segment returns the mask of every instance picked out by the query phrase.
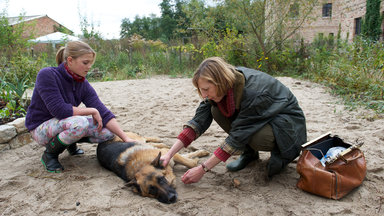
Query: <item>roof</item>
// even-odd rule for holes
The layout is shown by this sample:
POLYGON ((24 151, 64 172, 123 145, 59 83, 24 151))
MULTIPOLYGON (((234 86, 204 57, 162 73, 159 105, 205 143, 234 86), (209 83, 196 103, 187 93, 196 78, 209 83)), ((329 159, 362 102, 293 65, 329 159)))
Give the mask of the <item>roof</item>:
POLYGON ((14 25, 24 22, 36 19, 41 18, 45 16, 48 16, 46 15, 35 15, 33 16, 25 16, 9 17, 7 18, 8 20, 9 25, 14 25))
POLYGON ((39 37, 35 39, 29 40, 30 42, 43 43, 53 43, 51 44, 63 43, 69 41, 75 41, 80 40, 80 38, 70 35, 60 32, 55 32, 53 33, 39 37))
POLYGON ((33 15, 31 16, 23 16, 11 17, 7 17, 8 21, 8 24, 11 26, 19 24, 25 22, 41 18, 46 17, 47 17, 52 20, 59 24, 61 26, 68 30, 72 33, 74 32, 70 30, 61 24, 51 18, 47 15, 33 15))

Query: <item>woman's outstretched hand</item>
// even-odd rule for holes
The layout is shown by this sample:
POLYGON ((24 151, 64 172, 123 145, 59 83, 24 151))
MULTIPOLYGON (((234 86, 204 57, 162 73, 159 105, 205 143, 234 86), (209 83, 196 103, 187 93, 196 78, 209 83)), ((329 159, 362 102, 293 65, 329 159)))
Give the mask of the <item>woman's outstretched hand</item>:
POLYGON ((199 166, 189 169, 182 177, 182 182, 186 184, 196 183, 197 182, 202 178, 205 173, 205 172, 202 166, 201 165, 197 165, 199 166))

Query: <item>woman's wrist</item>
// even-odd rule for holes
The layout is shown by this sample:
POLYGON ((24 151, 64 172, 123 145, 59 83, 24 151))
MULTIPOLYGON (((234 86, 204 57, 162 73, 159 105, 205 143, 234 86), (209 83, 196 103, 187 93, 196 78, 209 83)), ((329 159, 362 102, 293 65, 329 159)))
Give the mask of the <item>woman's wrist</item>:
POLYGON ((171 160, 171 159, 173 156, 171 152, 169 151, 163 156, 166 158, 170 160, 171 160))
POLYGON ((91 115, 99 113, 97 112, 99 111, 95 108, 87 108, 90 109, 90 113, 91 115))
POLYGON ((73 106, 73 115, 78 115, 83 116, 90 115, 94 115, 98 113, 98 110, 96 108, 88 107, 77 107, 73 106))
POLYGON ((204 172, 205 173, 210 171, 210 169, 206 166, 204 162, 200 164, 202 165, 201 166, 204 172))
POLYGON ((201 166, 204 171, 204 173, 208 172, 213 168, 219 163, 222 161, 214 155, 212 155, 209 159, 202 163, 201 162, 201 166))
POLYGON ((206 172, 204 169, 204 168, 201 163, 198 167, 200 168, 202 174, 204 175, 206 172))

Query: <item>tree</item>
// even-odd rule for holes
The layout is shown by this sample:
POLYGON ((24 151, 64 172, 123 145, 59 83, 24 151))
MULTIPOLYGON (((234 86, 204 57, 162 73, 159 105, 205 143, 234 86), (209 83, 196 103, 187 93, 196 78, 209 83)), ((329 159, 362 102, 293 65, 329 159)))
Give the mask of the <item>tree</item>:
POLYGON ((172 4, 172 0, 163 0, 159 5, 161 12, 161 17, 157 17, 153 14, 148 17, 142 17, 136 16, 132 22, 126 18, 122 20, 120 35, 123 38, 129 37, 135 34, 137 34, 147 39, 155 40, 160 39, 164 42, 167 42, 174 38, 180 38, 186 36, 190 21, 184 11, 184 8, 186 4, 184 0, 175 0, 174 5, 172 4))
POLYGON ((177 23, 177 26, 175 30, 176 34, 176 37, 183 37, 188 35, 188 33, 187 31, 190 24, 190 21, 187 16, 184 10, 185 6, 186 6, 186 2, 182 0, 175 0, 175 4, 174 9, 175 10, 174 14, 174 18, 177 23))
POLYGON ((161 20, 160 24, 162 31, 163 35, 163 39, 165 39, 169 41, 172 38, 177 25, 177 21, 175 19, 175 14, 170 0, 163 0, 161 4, 160 2, 161 14, 161 20))
POLYGON ((381 27, 382 21, 382 17, 380 14, 380 8, 381 0, 367 0, 366 3, 366 12, 362 27, 362 36, 370 40, 374 41, 378 41, 382 32, 381 27))
POLYGON ((94 39, 98 40, 102 38, 100 32, 97 31, 93 22, 89 23, 87 18, 85 14, 85 16, 82 16, 79 12, 80 24, 80 28, 84 38, 89 39, 94 39))
MULTIPOLYGON (((31 44, 27 41, 35 36, 31 34, 27 37, 23 37, 24 30, 28 27, 33 27, 35 23, 29 24, 25 24, 25 22, 21 22, 16 25, 11 26, 8 20, 6 10, 0 13, 0 57, 5 57, 9 59, 13 56, 18 54, 19 51, 25 51, 31 44)), ((18 18, 20 21, 25 17, 21 14, 18 18)))
POLYGON ((209 41, 209 38, 215 38, 216 32, 215 23, 217 23, 215 15, 217 15, 216 11, 216 7, 206 7, 204 0, 191 0, 184 6, 183 10, 189 22, 188 29, 193 35, 198 36, 202 38, 207 38, 209 41))
MULTIPOLYGON (((228 0, 218 1, 216 7, 206 8, 202 10, 197 9, 198 13, 188 13, 192 22, 191 26, 199 26, 211 33, 216 32, 222 28, 229 28, 239 32, 244 36, 245 48, 244 52, 253 57, 254 62, 258 61, 261 57, 266 58, 275 50, 281 49, 288 40, 292 39, 296 32, 311 19, 314 6, 318 5, 318 0, 228 0)), ((191 0, 190 7, 194 7, 199 6, 200 0, 191 0)))
POLYGON ((123 38, 131 37, 131 36, 136 34, 141 36, 147 39, 154 40, 158 39, 161 36, 160 19, 153 14, 148 17, 144 17, 140 18, 139 16, 136 16, 133 22, 126 18, 122 20, 120 35, 123 38))

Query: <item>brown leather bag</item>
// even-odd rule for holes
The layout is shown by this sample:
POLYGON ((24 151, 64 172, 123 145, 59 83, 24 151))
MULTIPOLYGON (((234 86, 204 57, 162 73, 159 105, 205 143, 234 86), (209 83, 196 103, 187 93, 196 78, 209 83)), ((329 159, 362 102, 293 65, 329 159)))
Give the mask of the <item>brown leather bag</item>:
POLYGON ((301 175, 297 183, 297 187, 305 191, 328 198, 339 199, 345 196, 353 189, 361 185, 366 175, 366 161, 363 152, 358 148, 363 144, 352 145, 344 142, 343 140, 336 136, 330 136, 329 132, 303 145, 302 153, 297 163, 297 172, 301 175), (345 150, 329 161, 323 166, 320 161, 320 160, 331 147, 335 147, 340 146, 346 148, 345 150))

